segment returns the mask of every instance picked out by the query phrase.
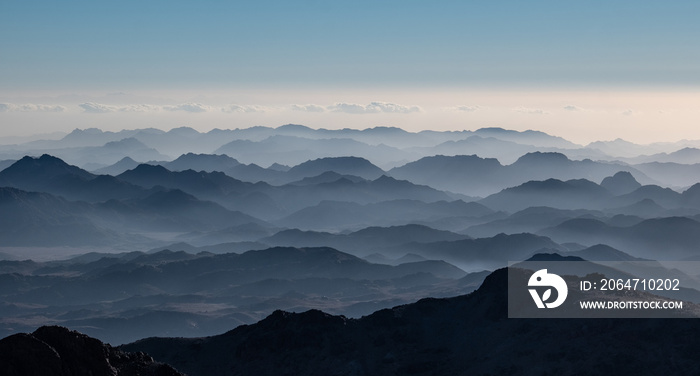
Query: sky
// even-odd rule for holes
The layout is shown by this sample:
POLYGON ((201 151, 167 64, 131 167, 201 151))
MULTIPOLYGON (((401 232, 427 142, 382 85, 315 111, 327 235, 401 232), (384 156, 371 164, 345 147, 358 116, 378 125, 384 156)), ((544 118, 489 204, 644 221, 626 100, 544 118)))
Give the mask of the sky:
POLYGON ((620 138, 642 143, 700 138, 700 30, 698 1, 412 1, 129 1, 66 1, 0 0, 0 129, 0 137, 95 127, 108 130, 154 127, 165 129, 187 126, 200 130, 302 124, 315 128, 363 128, 394 125, 411 131, 476 129, 497 126, 516 130, 537 129, 581 143, 620 138))

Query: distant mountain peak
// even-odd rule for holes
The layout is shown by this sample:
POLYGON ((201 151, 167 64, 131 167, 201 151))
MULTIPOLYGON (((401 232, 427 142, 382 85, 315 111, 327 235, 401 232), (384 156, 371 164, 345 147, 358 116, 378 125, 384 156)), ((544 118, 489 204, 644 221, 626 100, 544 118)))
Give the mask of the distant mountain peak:
POLYGON ((514 164, 531 163, 529 162, 540 163, 544 162, 549 163, 553 162, 560 163, 566 163, 571 162, 567 156, 561 153, 555 152, 541 152, 537 151, 528 153, 520 157, 514 164))
POLYGON ((166 133, 172 134, 176 134, 180 135, 189 136, 200 135, 200 133, 196 130, 190 127, 183 126, 183 127, 172 128, 171 130, 166 133))
POLYGON ((132 172, 138 174, 142 174, 147 173, 145 174, 162 173, 167 173, 171 171, 160 165, 154 165, 145 163, 141 163, 143 164, 139 164, 136 168, 126 172, 132 172))
POLYGON ((192 169, 196 171, 223 171, 241 164, 239 161, 225 154, 198 154, 190 152, 181 155, 173 161, 165 163, 164 166, 173 171, 180 171, 188 169, 192 169))
POLYGON ((118 164, 121 163, 138 163, 130 157, 128 156, 125 157, 121 159, 121 160, 117 162, 118 164))
POLYGON ((133 137, 128 137, 130 138, 125 138, 118 141, 113 141, 107 142, 104 146, 108 148, 118 149, 122 148, 129 149, 144 149, 149 147, 137 139, 133 137))
POLYGON ((600 185, 615 195, 621 195, 633 192, 634 191, 642 186, 633 176, 630 172, 626 171, 620 171, 611 176, 604 178, 600 185))
POLYGON ((94 127, 90 128, 88 128, 82 129, 77 128, 67 135, 67 136, 73 134, 73 135, 86 134, 90 134, 95 135, 104 133, 102 130, 94 127))
POLYGON ((367 179, 375 179, 384 174, 383 170, 373 164, 368 160, 361 157, 345 156, 343 157, 326 157, 307 161, 291 168, 288 172, 290 176, 299 178, 306 177, 317 176, 328 171, 332 171, 342 175, 352 175, 361 177, 367 179))
POLYGON ((293 124, 289 123, 291 124, 287 124, 277 127, 276 130, 281 131, 279 130, 299 131, 308 131, 312 130, 312 129, 306 126, 298 124, 293 124))
POLYGON ((376 133, 385 134, 404 134, 408 133, 407 131, 403 129, 398 127, 384 126, 376 126, 376 127, 364 129, 362 132, 376 133))
POLYGON ((582 258, 577 256, 563 256, 557 253, 537 253, 525 261, 586 261, 582 258))
POLYGON ((78 167, 70 165, 65 162, 61 159, 44 153, 42 156, 38 157, 25 156, 4 170, 0 172, 0 181, 16 182, 18 179, 30 181, 44 181, 62 175, 73 175, 86 180, 94 178, 94 175, 78 167))
POLYGON ((558 136, 553 136, 541 131, 529 130, 521 131, 509 130, 498 127, 492 127, 490 128, 481 128, 473 132, 474 134, 481 135, 489 135, 507 141, 515 142, 521 144, 526 144, 545 147, 556 147, 571 148, 579 146, 558 136))
POLYGON ((509 130, 499 127, 483 127, 478 129, 473 133, 487 133, 485 132, 492 133, 517 133, 517 131, 509 130))
POLYGON ((283 165, 279 163, 275 162, 268 167, 268 169, 276 171, 285 172, 287 172, 290 168, 289 166, 283 165))

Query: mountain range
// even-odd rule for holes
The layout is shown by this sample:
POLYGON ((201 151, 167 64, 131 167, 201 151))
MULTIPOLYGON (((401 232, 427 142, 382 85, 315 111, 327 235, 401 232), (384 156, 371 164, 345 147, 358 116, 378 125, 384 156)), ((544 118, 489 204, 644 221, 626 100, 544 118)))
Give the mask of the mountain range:
MULTIPOLYGON (((386 170, 429 156, 440 155, 453 156, 477 154, 482 157, 497 158, 503 165, 509 165, 525 154, 535 152, 560 153, 577 160, 589 160, 624 165, 636 170, 635 164, 654 162, 672 163, 684 165, 698 163, 697 152, 700 142, 686 140, 675 143, 658 143, 647 145, 637 145, 621 140, 597 142, 585 146, 577 145, 561 138, 536 131, 515 131, 498 128, 484 128, 473 131, 446 132, 426 131, 412 133, 397 128, 381 127, 359 130, 345 129, 339 130, 315 129, 291 124, 275 128, 257 127, 242 129, 217 129, 204 133, 185 127, 165 131, 154 129, 137 129, 112 132, 95 129, 75 130, 60 139, 37 140, 13 145, 0 145, 0 160, 16 160, 25 155, 51 154, 93 172, 129 157, 142 163, 157 160, 168 161, 186 153, 225 154, 253 167, 247 173, 254 178, 256 170, 266 179, 272 179, 272 174, 266 175, 263 167, 278 163, 295 165, 318 158, 352 156, 365 158, 386 170)), ((653 181, 645 181, 640 174, 631 171, 643 184, 666 182, 661 176, 653 176, 653 171, 645 171, 653 181)), ((597 180, 594 176, 547 176, 561 179, 586 178, 597 180)), ((693 184, 682 184, 674 179, 669 185, 682 188, 693 184)), ((610 175, 615 171, 607 171, 605 175, 610 175)))
MULTIPOLYGON (((76 352, 88 353, 93 374, 176 373, 148 356, 188 374, 504 374, 697 373, 695 327, 691 320, 507 319, 505 266, 527 262, 576 261, 613 278, 652 272, 687 277, 696 283, 682 291, 682 299, 698 303, 700 285, 692 268, 700 237, 700 180, 697 176, 697 141, 640 145, 618 140, 579 145, 543 132, 484 128, 473 131, 410 132, 394 127, 330 130, 290 124, 274 128, 217 129, 204 133, 185 127, 170 130, 142 129, 108 132, 93 128, 0 147, 0 331, 2 348, 19 348, 48 358, 46 373, 77 374, 76 352), (603 261, 619 262, 617 269, 598 265, 603 261), (149 355, 128 355, 124 350, 146 351, 149 355), (669 262, 677 262, 678 269, 661 269, 669 262), (98 341, 127 345, 116 349, 98 341)), ((0 363, 0 373, 16 372, 29 357, 20 362, 0 363)), ((690 302, 682 317, 692 317, 698 308, 690 302)), ((526 284, 525 274, 514 276, 526 284)))
POLYGON ((2 298, 0 326, 2 333, 8 335, 22 328, 31 328, 35 315, 42 315, 57 323, 75 328, 113 343, 124 343, 150 335, 198 336, 215 333, 262 318, 276 308, 299 310, 317 308, 358 317, 382 308, 409 302, 426 295, 445 296, 473 291, 482 280, 473 275, 466 281, 461 280, 470 274, 442 260, 407 261, 396 265, 376 264, 328 247, 273 247, 239 253, 212 253, 199 250, 197 254, 180 251, 162 250, 154 253, 130 252, 118 254, 91 254, 67 260, 46 262, 0 261, 0 294, 2 298))

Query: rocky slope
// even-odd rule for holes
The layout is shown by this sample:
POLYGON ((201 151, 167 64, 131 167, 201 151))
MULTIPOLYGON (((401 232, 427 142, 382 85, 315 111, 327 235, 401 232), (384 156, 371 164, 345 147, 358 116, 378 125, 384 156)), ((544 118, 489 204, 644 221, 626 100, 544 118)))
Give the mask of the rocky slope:
POLYGON ((134 376, 138 375, 169 376, 183 375, 171 367, 161 363, 154 362, 151 357, 142 353, 126 353, 98 340, 68 329, 56 326, 44 326, 29 334, 16 334, 0 340, 0 374, 7 376, 23 376, 30 375, 53 376, 87 376, 91 375, 134 376))
POLYGON ((633 375, 669 373, 676 374, 698 374, 700 367, 696 355, 700 347, 700 323, 694 319, 507 319, 506 285, 508 277, 505 270, 499 270, 488 277, 480 289, 469 295, 445 299, 425 299, 416 303, 379 311, 360 319, 349 319, 313 310, 298 314, 277 311, 257 324, 239 327, 223 335, 194 339, 173 339, 153 338, 122 346, 127 351, 145 351, 158 360, 169 363, 190 375, 503 375, 588 375, 611 374, 633 375))

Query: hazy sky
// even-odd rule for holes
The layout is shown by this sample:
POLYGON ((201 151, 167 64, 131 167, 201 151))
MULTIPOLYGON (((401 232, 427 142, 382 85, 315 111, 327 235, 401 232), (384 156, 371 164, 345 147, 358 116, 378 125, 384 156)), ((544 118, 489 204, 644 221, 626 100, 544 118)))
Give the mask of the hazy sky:
POLYGON ((31 1, 2 0, 0 14, 0 136, 96 127, 113 130, 151 126, 167 129, 186 125, 201 130, 298 123, 317 128, 362 128, 385 125, 410 129, 475 129, 487 126, 542 130, 580 142, 620 137, 639 142, 685 138, 700 139, 700 2, 696 1, 350 1, 31 1))

